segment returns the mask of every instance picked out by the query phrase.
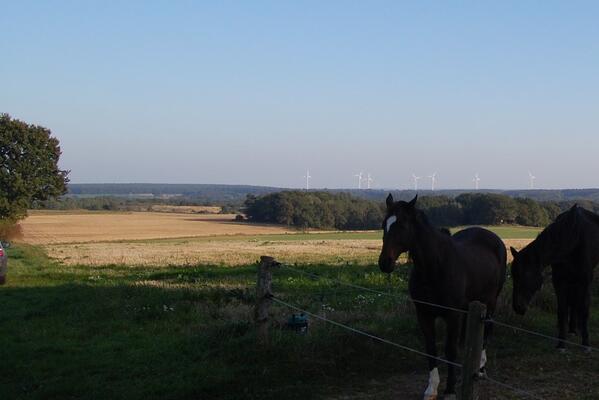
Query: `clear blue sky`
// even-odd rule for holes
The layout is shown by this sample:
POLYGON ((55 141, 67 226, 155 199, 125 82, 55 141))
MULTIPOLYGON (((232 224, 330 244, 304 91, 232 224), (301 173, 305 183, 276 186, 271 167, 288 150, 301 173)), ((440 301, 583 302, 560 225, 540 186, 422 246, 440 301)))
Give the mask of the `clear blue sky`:
POLYGON ((6 1, 0 5, 0 112, 51 128, 63 145, 62 167, 72 170, 72 182, 238 183, 294 187, 302 186, 306 167, 310 169, 313 187, 348 187, 357 185, 353 175, 360 171, 373 173, 375 187, 410 188, 412 173, 425 176, 437 170, 439 188, 470 188, 475 171, 481 175, 481 188, 526 188, 530 169, 537 177, 537 188, 599 187, 599 2, 512 1, 472 2, 227 1, 209 2, 160 1, 44 2, 6 1))

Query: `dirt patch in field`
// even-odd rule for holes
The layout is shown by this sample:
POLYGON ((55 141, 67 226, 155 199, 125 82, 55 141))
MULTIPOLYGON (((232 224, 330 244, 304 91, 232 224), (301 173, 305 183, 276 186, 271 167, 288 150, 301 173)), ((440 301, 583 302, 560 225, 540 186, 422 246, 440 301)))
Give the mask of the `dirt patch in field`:
POLYGON ((163 205, 152 205, 150 211, 159 212, 179 213, 192 214, 219 214, 222 208, 217 206, 185 206, 163 205))

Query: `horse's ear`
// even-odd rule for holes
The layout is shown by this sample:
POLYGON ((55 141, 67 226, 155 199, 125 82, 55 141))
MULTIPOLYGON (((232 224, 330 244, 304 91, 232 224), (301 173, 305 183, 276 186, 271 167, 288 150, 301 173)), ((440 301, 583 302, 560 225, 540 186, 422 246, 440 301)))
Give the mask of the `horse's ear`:
POLYGON ((407 204, 412 208, 414 208, 416 204, 418 196, 417 193, 416 196, 407 204))
POLYGON ((392 207, 394 203, 394 201, 393 197, 391 193, 390 192, 386 199, 387 210, 388 209, 389 211, 392 207))
POLYGON ((515 259, 518 255, 518 251, 512 246, 511 245, 510 250, 512 255, 515 259))

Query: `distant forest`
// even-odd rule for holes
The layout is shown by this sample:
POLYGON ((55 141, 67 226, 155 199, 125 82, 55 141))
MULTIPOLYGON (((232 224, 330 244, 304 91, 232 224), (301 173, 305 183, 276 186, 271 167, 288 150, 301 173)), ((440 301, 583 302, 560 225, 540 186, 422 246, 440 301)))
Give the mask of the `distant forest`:
MULTIPOLYGON (((157 184, 135 183, 124 183, 122 184, 68 184, 68 192, 70 197, 94 197, 165 198, 176 197, 214 204, 235 203, 242 204, 247 194, 257 196, 293 189, 245 185, 189 184, 157 184)), ((552 201, 557 202, 587 200, 599 203, 599 189, 580 189, 546 190, 534 189, 536 190, 480 190, 475 193, 494 194, 502 194, 510 197, 521 198, 528 198, 539 201, 552 201)), ((412 190, 350 189, 319 189, 318 192, 342 193, 348 193, 356 197, 372 200, 383 201, 390 191, 395 199, 411 199, 416 193, 412 190)), ((454 198, 462 194, 472 192, 472 190, 419 190, 418 193, 422 196, 443 196, 454 198)))
MULTIPOLYGON (((284 190, 268 187, 229 185, 139 184, 70 184, 69 194, 58 199, 35 203, 33 208, 66 210, 72 209, 134 211, 146 211, 157 204, 192 206, 222 206, 222 213, 244 213, 250 221, 282 224, 302 228, 359 229, 379 229, 384 213, 384 201, 389 191, 377 190, 329 190, 315 191, 284 190)), ((560 213, 575 204, 599 213, 599 189, 573 190, 478 191, 474 192, 454 190, 434 191, 420 191, 418 206, 423 209, 433 223, 439 226, 502 224, 515 224, 533 226, 545 226, 560 213)), ((415 194, 413 190, 391 191, 396 200, 410 200, 415 194)))
MULTIPOLYGON (((331 228, 345 230, 370 229, 379 229, 385 214, 385 207, 383 202, 357 198, 345 193, 290 191, 283 191, 258 197, 249 195, 245 203, 245 213, 250 221, 282 224, 302 228, 331 228)), ((424 196, 418 200, 418 208, 422 209, 434 225, 443 226, 516 224, 530 226, 546 226, 559 214, 572 206, 575 202, 540 202, 525 198, 513 198, 506 195, 491 193, 463 193, 454 198, 446 196, 424 196)), ((599 213, 599 204, 588 201, 580 201, 579 205, 599 213)))

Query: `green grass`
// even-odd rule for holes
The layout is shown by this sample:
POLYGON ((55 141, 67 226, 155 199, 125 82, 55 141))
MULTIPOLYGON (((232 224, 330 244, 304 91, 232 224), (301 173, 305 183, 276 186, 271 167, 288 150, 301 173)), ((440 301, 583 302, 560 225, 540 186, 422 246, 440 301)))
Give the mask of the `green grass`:
MULTIPOLYGON (((426 383, 426 367, 423 358, 311 319, 309 333, 305 337, 281 328, 291 312, 282 306, 272 306, 271 344, 267 347, 257 347, 252 321, 256 265, 233 267, 206 266, 161 268, 131 268, 124 265, 90 266, 64 266, 51 262, 40 249, 19 244, 9 250, 10 266, 7 286, 0 287, 0 399, 55 399, 78 398, 101 399, 283 399, 336 398, 343 394, 378 393, 378 398, 390 398, 394 390, 418 398, 426 383), (398 388, 386 383, 398 378, 405 379, 405 386, 398 388)), ((285 270, 275 272, 273 286, 275 293, 293 304, 414 348, 421 349, 420 336, 411 304, 401 299, 358 291, 334 284, 330 280, 314 279, 285 270)), ((566 357, 553 352, 553 344, 497 328, 489 366, 495 377, 509 379, 510 384, 545 388, 544 397, 551 398, 591 399, 599 396, 599 381, 588 378, 599 369, 598 359, 581 356, 575 349, 566 357), (556 385, 577 385, 564 395, 556 385)), ((406 293, 407 268, 403 268, 388 279, 374 266, 346 266, 310 265, 301 268, 326 276, 396 294, 406 293)), ((509 288, 505 289, 499 318, 550 334, 554 333, 550 294, 545 292, 539 297, 538 306, 524 319, 511 315, 509 308, 509 288)), ((599 344, 599 314, 595 308, 591 325, 593 339, 599 344)), ((491 398, 518 398, 512 394, 488 388, 491 398)))
MULTIPOLYGON (((169 239, 116 240, 112 242, 160 242, 164 243, 186 241, 190 240, 199 241, 292 241, 327 240, 380 240, 382 237, 382 231, 353 231, 321 232, 315 231, 308 233, 301 232, 295 233, 273 234, 243 235, 218 235, 199 237, 189 237, 169 239)), ((504 239, 531 239, 535 238, 541 230, 541 228, 516 226, 485 226, 484 228, 491 230, 504 239)), ((451 228, 452 234, 464 228, 465 227, 451 228)))

